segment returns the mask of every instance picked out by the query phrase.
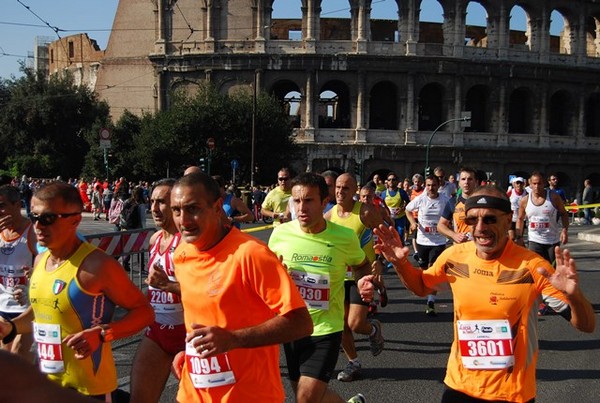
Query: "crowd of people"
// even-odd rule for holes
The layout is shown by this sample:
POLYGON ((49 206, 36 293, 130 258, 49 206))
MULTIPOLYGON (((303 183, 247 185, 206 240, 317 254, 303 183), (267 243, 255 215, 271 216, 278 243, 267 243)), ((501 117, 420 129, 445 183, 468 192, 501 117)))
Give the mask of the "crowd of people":
MULTIPOLYGON (((77 391, 84 402, 85 397, 108 402, 158 402, 171 370, 179 380, 178 402, 230 401, 283 402, 284 395, 279 364, 279 343, 283 345, 291 385, 297 402, 344 402, 329 381, 352 382, 358 377, 363 366, 354 344, 354 333, 368 336, 372 356, 382 354, 385 343, 383 323, 369 315, 370 304, 377 298, 383 308, 388 300, 381 273, 393 268, 406 287, 419 296, 427 297, 425 315, 436 316, 435 295, 444 284, 452 289, 454 312, 454 339, 449 357, 442 402, 532 402, 535 398, 535 367, 538 352, 535 320, 550 309, 584 332, 595 331, 595 312, 581 291, 575 261, 566 248, 569 221, 562 196, 546 183, 542 172, 531 173, 527 190, 523 177, 514 178, 508 192, 492 185, 479 186, 474 168, 464 167, 451 180, 439 166, 427 178, 415 173, 408 182, 392 171, 384 179, 378 175, 360 189, 354 175, 332 171, 294 175, 289 167, 278 170, 277 185, 262 198, 261 214, 274 220, 268 245, 239 230, 239 223, 257 219, 249 200, 244 201, 219 177, 209 177, 197 167, 189 167, 181 178, 134 185, 124 181, 52 181, 33 188, 27 217, 21 214, 23 192, 19 183, 0 186, 0 318, 1 348, 12 353, 0 358, 22 374, 35 374, 31 362, 53 383, 41 383, 31 390, 19 383, 11 384, 14 395, 43 397, 64 396, 54 385, 77 391), (123 265, 79 237, 76 230, 86 209, 108 221, 119 200, 121 211, 149 211, 157 229, 150 241, 146 295, 130 282, 123 265), (144 335, 133 360, 130 395, 119 392, 110 342, 143 331, 144 335), (336 376, 335 365, 342 349, 349 363, 336 376), (499 294, 506 296, 484 306, 480 302, 499 294), (36 345, 35 359, 28 353, 32 342, 36 345), (117 305, 125 311, 117 318, 114 314, 117 305), (107 192, 113 199, 106 205, 107 192)), ((122 213, 117 229, 129 229, 130 225, 122 213)), ((346 401, 364 403, 368 398, 359 393, 346 401)))

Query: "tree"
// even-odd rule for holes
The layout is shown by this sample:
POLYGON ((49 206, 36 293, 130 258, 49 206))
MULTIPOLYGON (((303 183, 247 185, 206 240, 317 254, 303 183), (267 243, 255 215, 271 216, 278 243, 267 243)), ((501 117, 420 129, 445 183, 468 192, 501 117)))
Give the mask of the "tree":
POLYGON ((24 68, 24 76, 17 79, 4 81, 0 95, 2 101, 0 105, 0 140, 4 146, 0 154, 0 165, 3 170, 16 174, 24 174, 37 177, 54 177, 60 175, 64 177, 78 177, 90 146, 89 142, 90 132, 94 126, 107 121, 109 109, 106 103, 98 101, 96 95, 85 87, 75 85, 70 74, 60 77, 56 76, 46 79, 41 72, 37 72, 24 68))

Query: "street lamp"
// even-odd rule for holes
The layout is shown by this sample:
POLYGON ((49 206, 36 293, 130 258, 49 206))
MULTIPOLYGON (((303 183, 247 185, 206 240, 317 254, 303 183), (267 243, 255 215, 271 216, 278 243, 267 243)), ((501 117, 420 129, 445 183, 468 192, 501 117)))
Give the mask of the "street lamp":
POLYGON ((428 140, 426 148, 425 167, 425 176, 429 176, 427 175, 430 174, 429 159, 429 153, 431 145, 432 140, 435 135, 438 131, 440 129, 448 123, 457 121, 470 122, 471 120, 470 114, 467 115, 457 118, 450 119, 442 123, 437 127, 435 129, 432 133, 428 140))
POLYGON ((251 187, 255 187, 255 146, 256 124, 256 120, 257 98, 257 76, 255 72, 254 76, 253 87, 252 117, 251 140, 251 152, 250 175, 250 183, 251 187))

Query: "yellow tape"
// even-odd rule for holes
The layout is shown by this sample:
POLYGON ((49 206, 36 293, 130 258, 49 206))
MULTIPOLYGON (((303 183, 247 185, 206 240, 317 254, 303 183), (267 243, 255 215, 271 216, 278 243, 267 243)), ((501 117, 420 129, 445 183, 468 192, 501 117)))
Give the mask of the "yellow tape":
POLYGON ((596 204, 580 205, 565 205, 565 208, 568 210, 574 209, 591 208, 600 207, 600 203, 594 203, 596 204))
POLYGON ((271 225, 264 225, 266 226, 262 226, 250 228, 246 228, 241 230, 243 232, 249 233, 256 232, 268 229, 272 229, 274 227, 271 225))

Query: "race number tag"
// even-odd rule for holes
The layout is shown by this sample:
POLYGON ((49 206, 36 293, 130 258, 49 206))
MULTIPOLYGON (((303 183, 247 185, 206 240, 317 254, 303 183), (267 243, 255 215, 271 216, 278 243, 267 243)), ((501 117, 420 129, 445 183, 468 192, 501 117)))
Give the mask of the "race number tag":
POLYGON ((25 272, 24 268, 11 265, 0 265, 0 282, 5 288, 8 291, 17 287, 18 286, 26 286, 28 282, 25 272))
POLYGON ((166 291, 148 287, 148 298, 150 302, 155 311, 159 313, 165 313, 180 312, 183 310, 181 302, 180 296, 166 291))
POLYGON ((227 353, 220 354, 216 356, 208 358, 201 358, 197 351, 189 341, 186 345, 186 363, 191 381, 195 388, 209 388, 233 384, 236 382, 234 374, 230 366, 227 353))
POLYGON ((399 207, 389 207, 390 211, 390 215, 392 219, 400 218, 401 214, 402 216, 403 209, 402 209, 399 207))
POLYGON ((514 365, 514 356, 511 331, 508 320, 457 320, 457 327, 460 352, 462 359, 463 367, 470 369, 504 369, 514 365))
POLYGON ((324 310, 328 310, 329 306, 330 284, 330 280, 328 274, 315 274, 303 272, 304 271, 291 270, 290 275, 297 287, 300 294, 309 308, 324 310))
POLYGON ((60 325, 56 324, 40 324, 33 321, 34 333, 34 338, 37 344, 37 348, 39 360, 40 369, 42 373, 52 374, 64 372, 65 367, 62 354, 61 335, 60 325))
POLYGON ((530 220, 529 228, 533 230, 544 230, 549 228, 550 226, 550 218, 548 217, 542 217, 532 216, 530 220))

